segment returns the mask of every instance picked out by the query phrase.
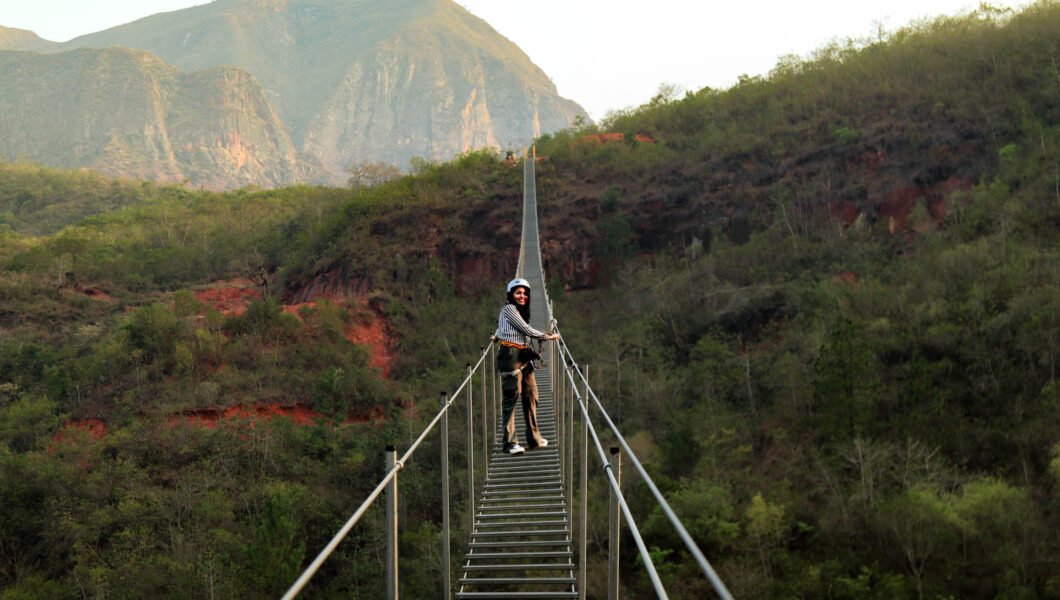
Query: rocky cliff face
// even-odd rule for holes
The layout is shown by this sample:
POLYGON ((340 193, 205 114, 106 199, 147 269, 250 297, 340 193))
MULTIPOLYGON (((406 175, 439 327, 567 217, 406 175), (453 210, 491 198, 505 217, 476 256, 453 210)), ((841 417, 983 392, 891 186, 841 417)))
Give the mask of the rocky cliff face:
POLYGON ((559 97, 552 82, 513 44, 451 0, 217 0, 209 4, 158 15, 67 42, 61 48, 122 46, 146 49, 182 70, 198 70, 232 64, 251 73, 263 85, 304 160, 308 179, 334 184, 345 183, 344 171, 351 163, 374 159, 405 168, 412 157, 446 160, 466 150, 487 147, 519 147, 540 134, 567 127, 575 117, 586 113, 577 104, 559 97))
POLYGON ((110 175, 173 182, 187 181, 193 185, 216 189, 249 185, 274 186, 289 182, 297 176, 296 151, 285 128, 255 80, 246 73, 231 67, 184 74, 145 51, 112 48, 101 50, 82 49, 64 53, 0 52, 0 149, 0 160, 23 160, 67 168, 88 167, 110 175))
POLYGON ((502 56, 478 45, 472 33, 454 37, 439 31, 426 21, 410 26, 366 56, 348 63, 344 77, 320 103, 320 108, 307 123, 303 150, 321 158, 332 171, 339 171, 352 162, 375 159, 403 166, 413 156, 445 160, 468 150, 485 147, 517 148, 545 132, 568 126, 575 115, 583 114, 578 106, 557 96, 548 79, 536 70, 530 73, 542 76, 529 79, 508 67, 502 56))

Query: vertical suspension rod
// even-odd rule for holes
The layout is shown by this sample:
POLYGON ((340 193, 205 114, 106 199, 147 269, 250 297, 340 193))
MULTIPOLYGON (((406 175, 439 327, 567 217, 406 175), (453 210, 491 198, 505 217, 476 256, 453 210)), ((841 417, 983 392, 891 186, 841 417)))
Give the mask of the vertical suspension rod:
MULTIPOLYGON (((442 505, 442 553, 441 566, 443 577, 443 597, 447 600, 450 596, 452 588, 451 583, 450 531, 450 501, 448 444, 449 440, 448 425, 448 415, 444 414, 440 422, 440 438, 442 505)), ((441 407, 445 407, 447 400, 447 393, 442 391, 440 399, 441 407)))
MULTIPOLYGON (((467 465, 468 491, 467 489, 468 503, 469 533, 473 532, 475 527, 474 473, 473 408, 474 408, 472 391, 473 385, 467 385, 467 405, 466 409, 467 419, 467 465)), ((467 368, 467 375, 469 382, 473 376, 472 366, 468 363, 467 368)))
MULTIPOLYGON (((387 488, 385 500, 386 508, 386 536, 387 550, 386 573, 386 600, 399 600, 398 582, 398 501, 397 497, 398 489, 397 478, 395 475, 391 480, 387 488)), ((387 472, 393 471, 397 463, 396 451, 394 446, 387 446, 385 452, 387 472)))

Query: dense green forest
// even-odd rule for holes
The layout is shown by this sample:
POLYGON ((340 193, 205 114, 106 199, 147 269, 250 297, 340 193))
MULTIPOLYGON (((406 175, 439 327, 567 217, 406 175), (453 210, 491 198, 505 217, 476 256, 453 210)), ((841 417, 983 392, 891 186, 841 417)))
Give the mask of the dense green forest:
MULTIPOLYGON (((1060 6, 1042 1, 1015 15, 992 9, 925 22, 873 39, 836 43, 807 58, 785 57, 767 77, 747 77, 731 89, 661 94, 644 106, 537 140, 543 257, 561 329, 602 399, 724 581, 738 598, 1060 598, 1060 114, 1060 6)), ((521 169, 478 151, 444 164, 418 163, 410 176, 355 191, 308 187, 211 193, 10 164, 0 173, 0 598, 277 597, 383 475, 382 447, 406 447, 436 410, 438 390, 453 389, 492 331, 501 283, 516 266, 521 169), (385 378, 350 328, 384 323, 394 360, 385 378), (264 406, 296 407, 307 419, 242 417, 209 421, 208 415, 264 406), (222 311, 209 293, 236 280, 248 300, 244 311, 222 311)), ((437 461, 424 459, 402 470, 402 588, 409 598, 437 595, 439 518, 437 461)), ((306 597, 382 596, 382 516, 371 512, 315 578, 306 597)), ((630 476, 626 492, 672 598, 709 598, 709 586, 643 487, 630 476)), ((601 595, 606 577, 606 522, 590 522, 590 597, 601 595)), ((633 549, 622 552, 627 597, 651 595, 633 549)), ((601 480, 590 487, 591 498, 605 497, 601 480)), ((453 498, 465 496, 455 475, 453 498)))

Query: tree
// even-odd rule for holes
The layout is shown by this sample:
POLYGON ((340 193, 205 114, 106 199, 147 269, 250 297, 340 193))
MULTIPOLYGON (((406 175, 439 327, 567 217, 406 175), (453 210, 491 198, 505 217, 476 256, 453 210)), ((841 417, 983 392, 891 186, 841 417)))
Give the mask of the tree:
POLYGON ((845 317, 840 317, 828 333, 814 366, 817 378, 815 388, 830 428, 829 433, 838 437, 845 426, 847 435, 852 438, 862 432, 868 424, 876 388, 875 374, 877 370, 876 358, 865 337, 865 333, 859 325, 845 317))
POLYGON ((941 554, 946 554, 946 546, 954 547, 963 523, 953 506, 952 497, 924 487, 917 487, 908 490, 887 502, 881 508, 881 520, 894 536, 902 552, 906 566, 915 579, 918 598, 924 599, 924 580, 927 574, 929 564, 941 554))
POLYGON ((146 361, 167 360, 173 355, 177 342, 185 336, 188 328, 184 321, 180 319, 168 308, 160 303, 154 303, 136 310, 126 321, 124 327, 129 336, 129 343, 135 349, 141 350, 146 361))
POLYGON ((995 591, 1013 593, 1020 588, 1030 597, 1033 593, 1028 585, 1033 562, 1028 551, 1028 541, 1035 538, 1034 508, 1028 491, 991 477, 980 477, 963 485, 961 495, 955 500, 955 509, 962 521, 964 538, 964 554, 979 575, 974 585, 982 589, 987 581, 993 581, 998 587, 995 591))
POLYGON ((281 486, 269 496, 264 504, 260 522, 255 532, 253 542, 248 546, 247 551, 251 575, 262 591, 272 595, 280 593, 295 580, 305 555, 305 542, 297 540, 299 527, 296 517, 297 494, 292 490, 281 486))
POLYGON ((16 398, 9 402, 0 395, 0 445, 5 445, 16 453, 25 452, 40 447, 47 438, 47 436, 57 428, 60 420, 55 403, 46 398, 18 394, 16 398))
POLYGON ((381 183, 399 178, 402 174, 398 168, 391 164, 378 161, 365 161, 357 163, 353 163, 347 170, 350 175, 348 182, 349 187, 355 190, 371 187, 381 183))
POLYGON ((759 556, 764 576, 768 579, 772 577, 771 558, 772 551, 780 542, 784 531, 785 523, 784 516, 785 510, 783 505, 768 503, 759 492, 753 498, 745 513, 747 520, 747 533, 754 544, 759 556))
POLYGON ((1056 443, 1052 448, 1051 453, 1052 460, 1050 461, 1049 470, 1054 480, 1054 485, 1060 486, 1060 443, 1056 443))

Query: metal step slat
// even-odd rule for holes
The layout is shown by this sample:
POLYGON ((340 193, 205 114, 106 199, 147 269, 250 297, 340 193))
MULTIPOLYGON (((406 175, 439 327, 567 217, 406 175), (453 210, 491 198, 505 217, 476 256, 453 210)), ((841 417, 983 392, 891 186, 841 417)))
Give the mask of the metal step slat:
POLYGON ((530 570, 542 570, 546 571, 553 570, 565 570, 570 571, 575 568, 574 563, 540 563, 518 564, 482 565, 469 565, 464 567, 465 572, 470 571, 501 572, 505 571, 530 570))
MULTIPOLYGON (((544 509, 553 509, 558 508, 562 509, 566 512, 564 502, 545 503, 507 504, 498 504, 487 506, 480 502, 479 507, 482 510, 489 510, 493 511, 504 510, 544 509)), ((519 502, 517 499, 511 502, 519 502)))
POLYGON ((502 477, 491 478, 487 478, 486 483, 488 485, 492 482, 505 482, 509 483, 526 482, 553 481, 560 482, 560 478, 558 477, 558 473, 544 473, 537 475, 528 474, 510 475, 506 475, 502 477))
POLYGON ((552 461, 543 463, 525 464, 516 463, 510 464, 494 464, 490 470, 490 474, 499 473, 513 473, 528 472, 548 470, 554 470, 558 468, 557 461, 552 461))
POLYGON ((484 484, 491 490, 510 489, 508 488, 526 489, 546 487, 561 487, 562 481, 558 478, 550 476, 546 477, 526 478, 517 478, 504 480, 488 481, 484 484))
POLYGON ((569 558, 573 556, 573 551, 530 551, 528 552, 494 552, 472 553, 465 554, 465 558, 469 560, 493 560, 547 558, 569 558))
POLYGON ((532 592, 526 591, 506 591, 502 593, 496 592, 456 592, 455 597, 459 599, 475 599, 479 598, 486 599, 519 599, 523 598, 534 599, 574 599, 579 598, 579 593, 572 591, 567 592, 551 591, 532 592))
POLYGON ((509 482, 518 481, 524 478, 530 478, 538 480, 543 479, 550 479, 559 482, 563 480, 555 467, 551 467, 546 470, 539 469, 531 470, 504 472, 497 474, 489 474, 487 482, 509 482))
POLYGON ((508 454, 503 452, 495 453, 491 461, 499 465, 510 463, 518 464, 522 466, 527 466, 542 463, 556 462, 558 459, 558 452, 546 450, 533 450, 517 455, 508 454))
POLYGON ((562 546, 571 547, 573 543, 569 538, 565 540, 529 540, 521 541, 516 544, 509 542, 471 542, 468 547, 475 548, 509 548, 514 547, 549 546, 562 546))
POLYGON ((557 481, 538 485, 520 484, 513 484, 506 486, 500 486, 482 491, 482 498, 486 498, 486 496, 508 496, 525 494, 526 495, 535 495, 539 496, 558 493, 562 493, 562 483, 557 481))
POLYGON ((572 585, 576 583, 576 578, 572 577, 499 577, 497 578, 461 578, 457 581, 463 585, 473 584, 500 585, 540 585, 544 584, 557 585, 572 585))
POLYGON ((564 511, 532 511, 524 513, 503 513, 484 515, 480 514, 475 517, 476 523, 481 522, 493 522, 516 519, 537 518, 535 519, 559 518, 565 521, 569 519, 570 515, 564 511))
POLYGON ((530 499, 547 498, 553 497, 546 495, 558 492, 563 492, 560 486, 555 488, 540 488, 532 490, 521 488, 484 491, 483 498, 490 497, 496 498, 505 497, 510 497, 530 499))
POLYGON ((481 504, 489 504, 506 505, 506 503, 519 502, 544 502, 554 500, 559 500, 561 501, 565 499, 563 496, 541 496, 534 498, 500 498, 486 499, 484 498, 481 504))
POLYGON ((473 531, 471 535, 473 541, 477 537, 534 537, 542 535, 570 535, 570 529, 542 529, 535 531, 473 531))
POLYGON ((489 490, 519 489, 538 488, 554 488, 562 483, 558 481, 547 481, 543 482, 524 482, 504 484, 491 484, 487 482, 484 486, 489 490))
POLYGON ((513 460, 494 460, 490 462, 490 467, 498 469, 498 473, 503 473, 509 470, 523 471, 539 469, 538 470, 556 469, 560 468, 560 462, 558 457, 527 458, 520 460, 516 456, 513 460))
POLYGON ((525 483, 539 483, 546 482, 558 485, 562 484, 562 478, 556 474, 551 473, 531 474, 522 473, 518 474, 508 474, 497 477, 492 477, 486 480, 485 485, 507 485, 525 483))
POLYGON ((511 514, 515 511, 542 512, 562 512, 565 514, 570 514, 562 503, 528 504, 488 505, 484 505, 480 502, 478 515, 485 516, 504 515, 511 514))
POLYGON ((496 469, 489 473, 490 478, 516 476, 531 474, 543 474, 558 475, 561 468, 557 461, 520 465, 497 465, 496 469))
POLYGON ((476 529, 487 529, 507 527, 533 527, 556 526, 563 527, 568 525, 567 519, 555 520, 534 520, 522 521, 514 520, 522 517, 517 516, 513 516, 508 521, 497 523, 476 523, 476 529))
POLYGON ((561 472, 562 467, 557 457, 546 461, 538 461, 522 463, 493 463, 487 475, 491 478, 512 475, 517 476, 521 474, 539 472, 561 472))

